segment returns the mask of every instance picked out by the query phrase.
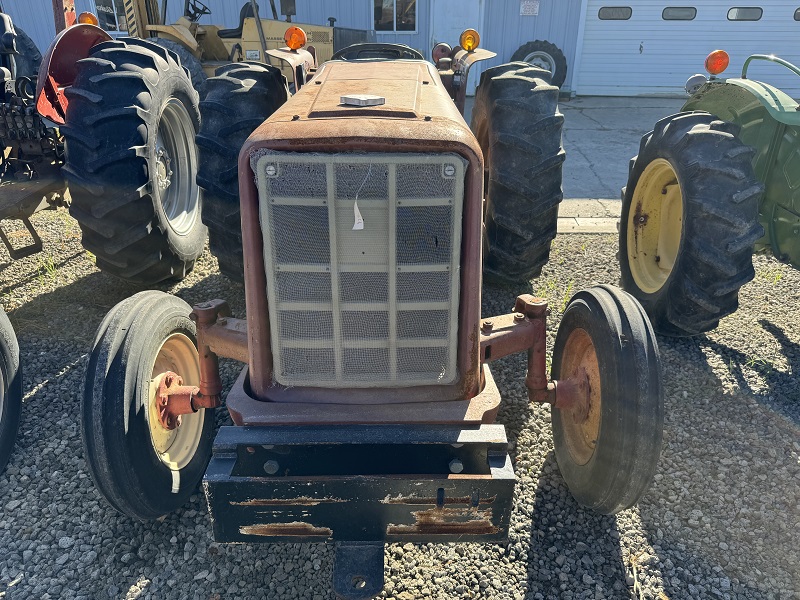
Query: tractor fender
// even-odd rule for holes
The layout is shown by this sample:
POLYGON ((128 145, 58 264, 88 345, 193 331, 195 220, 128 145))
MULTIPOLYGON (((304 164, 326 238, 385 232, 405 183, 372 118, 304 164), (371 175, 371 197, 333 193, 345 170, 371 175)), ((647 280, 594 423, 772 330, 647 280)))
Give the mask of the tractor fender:
POLYGON ((185 47, 198 58, 200 58, 201 50, 200 46, 188 28, 177 23, 172 25, 148 25, 147 30, 150 35, 157 37, 171 40, 185 47))
POLYGON ((792 126, 800 126, 800 112, 798 112, 798 102, 782 91, 766 83, 750 79, 732 78, 725 80, 711 80, 689 99, 681 111, 698 110, 703 110, 716 115, 725 120, 736 120, 719 111, 730 112, 725 106, 747 105, 753 100, 757 100, 764 108, 772 119, 780 123, 792 126))
POLYGON ((36 108, 40 115, 60 125, 64 124, 68 101, 64 94, 64 90, 72 85, 77 73, 77 62, 89 56, 91 48, 98 44, 112 39, 110 35, 99 27, 88 24, 78 24, 67 28, 58 34, 48 49, 41 64, 37 79, 36 100, 36 108))

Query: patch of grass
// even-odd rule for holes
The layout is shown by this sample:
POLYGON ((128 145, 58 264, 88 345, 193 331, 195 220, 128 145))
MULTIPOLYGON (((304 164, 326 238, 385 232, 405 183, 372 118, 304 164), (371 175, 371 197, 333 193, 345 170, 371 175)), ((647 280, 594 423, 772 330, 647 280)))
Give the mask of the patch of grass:
POLYGON ((773 285, 775 285, 781 281, 784 275, 783 270, 778 266, 773 266, 766 269, 757 271, 759 278, 773 285))
POLYGON ((37 255, 38 272, 40 281, 47 277, 52 281, 56 280, 58 273, 56 264, 53 255, 48 252, 42 252, 37 255))

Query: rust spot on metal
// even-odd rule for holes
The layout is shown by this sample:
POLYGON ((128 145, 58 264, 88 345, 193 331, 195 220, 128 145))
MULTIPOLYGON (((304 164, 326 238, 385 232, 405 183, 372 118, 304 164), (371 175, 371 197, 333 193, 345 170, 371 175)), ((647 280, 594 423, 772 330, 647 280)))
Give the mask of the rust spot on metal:
POLYGON ((491 509, 481 510, 474 508, 436 508, 428 510, 413 512, 416 522, 410 525, 400 524, 388 524, 386 531, 387 535, 427 534, 431 535, 444 534, 464 534, 489 535, 497 533, 499 529, 491 521, 492 513, 491 509))
POLYGON ((343 503, 347 501, 340 498, 322 498, 298 497, 296 498, 282 498, 260 499, 253 499, 237 502, 230 502, 231 505, 240 506, 315 506, 320 504, 335 503, 343 503))
MULTIPOLYGON (((383 504, 427 505, 436 505, 438 502, 436 497, 426 497, 404 496, 401 495, 394 497, 389 496, 379 501, 383 504)), ((471 497, 467 496, 461 497, 445 497, 443 501, 445 505, 454 504, 472 505, 472 501, 471 497)), ((485 505, 494 503, 496 496, 489 497, 480 497, 479 504, 485 505)))
POLYGON ((644 227, 647 223, 649 219, 649 214, 643 212, 642 207, 642 201, 638 201, 636 207, 634 215, 634 227, 644 227))
POLYGON ((305 536, 328 537, 332 536, 332 529, 325 527, 317 527, 307 523, 301 522, 291 522, 289 523, 260 524, 240 526, 239 532, 244 535, 251 535, 269 537, 292 536, 304 537, 305 536))

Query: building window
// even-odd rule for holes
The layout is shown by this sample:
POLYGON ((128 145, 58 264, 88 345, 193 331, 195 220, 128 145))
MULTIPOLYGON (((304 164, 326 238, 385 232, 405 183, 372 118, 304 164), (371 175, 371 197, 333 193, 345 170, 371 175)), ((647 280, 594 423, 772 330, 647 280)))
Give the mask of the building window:
POLYGON ((795 11, 794 16, 794 20, 796 21, 800 21, 800 8, 799 8, 795 11))
POLYGON ((123 4, 123 0, 95 0, 96 13, 99 21, 99 26, 106 31, 111 32, 128 32, 128 27, 123 4))
POLYGON ((374 0, 374 27, 376 31, 416 32, 416 12, 417 11, 416 0, 374 0))
POLYGON ((729 9, 727 17, 729 21, 756 21, 760 20, 763 14, 763 9, 759 7, 737 7, 729 9))
POLYGON ((627 20, 631 18, 632 14, 632 8, 624 6, 622 7, 603 7, 599 9, 598 16, 600 20, 627 20))
POLYGON ((668 7, 663 10, 662 15, 662 20, 694 20, 697 13, 697 9, 693 7, 668 7))

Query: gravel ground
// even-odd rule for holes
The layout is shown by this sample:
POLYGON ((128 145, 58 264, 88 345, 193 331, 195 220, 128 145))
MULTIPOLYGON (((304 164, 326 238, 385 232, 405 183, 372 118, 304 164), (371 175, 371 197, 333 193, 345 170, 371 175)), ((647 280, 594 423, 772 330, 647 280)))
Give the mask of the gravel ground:
MULTIPOLYGON (((509 545, 389 545, 386 551, 386 597, 408 600, 419 598, 670 598, 800 598, 800 557, 798 553, 800 466, 800 321, 796 318, 800 273, 768 257, 757 257, 757 279, 743 288, 742 309, 709 335, 687 340, 660 339, 665 379, 667 415, 663 456, 655 483, 637 508, 609 518, 584 512, 569 495, 554 460, 548 409, 526 403, 523 357, 513 357, 492 365, 505 402, 499 418, 509 429, 518 481, 509 545)), ((62 209, 33 218, 43 235, 46 252, 14 263, 0 249, 0 299, 17 329, 25 372, 25 402, 19 440, 7 470, 0 480, 0 598, 328 598, 333 551, 324 545, 215 545, 201 492, 184 508, 159 523, 137 523, 112 511, 94 490, 82 456, 78 418, 79 394, 91 339, 106 310, 138 289, 98 272, 88 254, 81 249, 77 226, 62 209)), ((548 297, 554 309, 549 342, 551 346, 562 307, 573 291, 594 283, 616 283, 615 236, 568 235, 557 238, 550 263, 532 290, 548 297)), ((237 316, 242 316, 242 289, 219 275, 214 258, 205 253, 192 276, 169 290, 192 302, 218 297, 229 299, 237 316)), ((484 289, 484 315, 508 312, 519 290, 484 289)), ((226 382, 230 385, 238 367, 224 364, 226 382)), ((227 413, 219 411, 219 422, 227 422, 227 413)))

